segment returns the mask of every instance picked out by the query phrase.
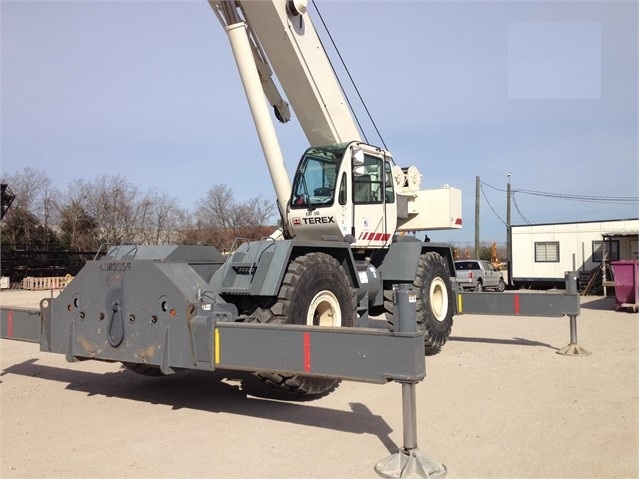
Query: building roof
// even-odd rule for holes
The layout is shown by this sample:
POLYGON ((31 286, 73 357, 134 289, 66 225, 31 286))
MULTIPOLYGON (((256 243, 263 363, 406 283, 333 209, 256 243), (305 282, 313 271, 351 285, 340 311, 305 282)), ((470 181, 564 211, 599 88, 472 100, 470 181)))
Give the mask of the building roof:
POLYGON ((615 231, 604 233, 602 233, 602 237, 622 237, 639 236, 639 230, 625 230, 621 231, 615 231))
POLYGON ((596 223, 613 222, 634 221, 638 221, 639 219, 635 217, 633 218, 622 218, 604 219, 581 221, 572 221, 554 222, 542 223, 511 225, 511 227, 519 227, 542 226, 558 225, 581 224, 596 223))

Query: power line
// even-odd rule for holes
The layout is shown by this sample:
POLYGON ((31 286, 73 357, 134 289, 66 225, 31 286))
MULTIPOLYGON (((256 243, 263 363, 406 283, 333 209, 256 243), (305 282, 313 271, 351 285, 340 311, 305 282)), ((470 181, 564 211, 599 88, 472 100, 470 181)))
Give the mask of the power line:
POLYGON ((521 189, 518 189, 514 192, 536 196, 568 200, 588 202, 603 203, 635 204, 639 203, 639 197, 623 197, 603 196, 581 195, 576 195, 560 193, 545 192, 521 189))
MULTIPOLYGON (((613 196, 591 195, 581 195, 539 191, 524 189, 511 189, 513 203, 519 215, 525 223, 532 224, 523 214, 516 200, 516 193, 562 200, 575 201, 589 203, 635 204, 639 204, 639 197, 624 196, 618 197, 613 196)), ((488 205, 493 212, 502 223, 507 224, 497 213, 495 209, 491 204, 484 189, 486 187, 499 192, 506 192, 507 190, 490 185, 484 182, 481 182, 480 188, 485 199, 488 205)))
POLYGON ((512 200, 515 207, 520 216, 525 223, 530 224, 532 223, 522 214, 522 213, 517 203, 514 192, 512 195, 512 200))
MULTIPOLYGON (((587 202, 610 203, 633 204, 639 204, 639 196, 623 196, 619 197, 611 196, 604 196, 582 195, 570 194, 551 192, 545 192, 533 190, 521 189, 512 189, 513 196, 518 193, 536 196, 560 199, 587 202)), ((505 192, 505 189, 495 187, 483 182, 481 184, 497 191, 505 192)))
POLYGON ((484 186, 486 186, 490 187, 494 189, 498 189, 488 185, 485 183, 481 182, 480 187, 482 193, 488 205, 498 219, 506 226, 506 222, 499 215, 493 207, 488 199, 488 198, 484 190, 484 186))
POLYGON ((498 188, 494 186, 488 184, 482 181, 481 184, 482 186, 486 186, 494 190, 502 192, 506 192, 506 189, 498 188))

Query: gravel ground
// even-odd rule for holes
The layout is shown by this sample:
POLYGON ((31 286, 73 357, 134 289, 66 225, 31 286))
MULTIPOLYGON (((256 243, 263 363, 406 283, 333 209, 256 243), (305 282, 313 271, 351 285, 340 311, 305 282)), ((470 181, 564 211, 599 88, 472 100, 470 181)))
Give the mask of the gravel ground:
MULTIPOLYGON (((1 477, 79 477, 344 478, 377 478, 373 465, 402 446, 401 385, 394 383, 381 386, 344 381, 334 393, 314 401, 285 401, 256 383, 250 374, 229 371, 185 372, 161 378, 145 378, 114 364, 91 361, 67 364, 63 356, 40 352, 37 344, 1 339, 1 477)), ((554 353, 570 342, 569 319, 463 315, 456 318, 452 337, 439 355, 427 359, 427 378, 417 385, 418 446, 422 452, 446 464, 450 478, 502 477, 507 478, 633 478, 638 476, 638 366, 637 347, 639 315, 615 311, 613 298, 584 297, 578 323, 579 343, 593 354, 582 357, 566 357, 554 353)), ((35 293, 20 304, 4 291, 0 293, 1 306, 30 306, 49 294, 35 293)))

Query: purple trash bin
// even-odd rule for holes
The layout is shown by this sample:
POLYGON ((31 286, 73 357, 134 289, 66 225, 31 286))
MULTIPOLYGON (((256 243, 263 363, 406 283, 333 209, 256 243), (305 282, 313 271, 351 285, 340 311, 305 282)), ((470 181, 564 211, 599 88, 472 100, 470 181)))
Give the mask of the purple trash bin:
POLYGON ((611 262, 615 279, 616 310, 630 308, 636 312, 638 307, 639 291, 639 260, 623 260, 611 262))

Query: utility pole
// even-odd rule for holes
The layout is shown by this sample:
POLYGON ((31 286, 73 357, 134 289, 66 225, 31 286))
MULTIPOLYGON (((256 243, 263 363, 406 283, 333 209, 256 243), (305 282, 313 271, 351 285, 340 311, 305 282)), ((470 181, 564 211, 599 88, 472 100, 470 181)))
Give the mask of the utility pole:
POLYGON ((479 258, 480 236, 480 177, 476 175, 476 183, 475 206, 475 251, 474 258, 479 258))
POLYGON ((512 252, 511 229, 511 186, 510 179, 512 174, 508 173, 507 178, 507 201, 506 224, 506 232, 507 236, 506 240, 507 244, 506 248, 507 250, 508 283, 510 286, 512 283, 511 279, 512 277, 512 252))

